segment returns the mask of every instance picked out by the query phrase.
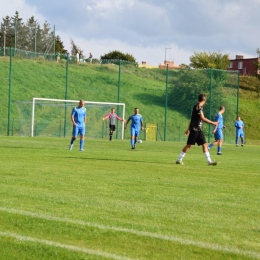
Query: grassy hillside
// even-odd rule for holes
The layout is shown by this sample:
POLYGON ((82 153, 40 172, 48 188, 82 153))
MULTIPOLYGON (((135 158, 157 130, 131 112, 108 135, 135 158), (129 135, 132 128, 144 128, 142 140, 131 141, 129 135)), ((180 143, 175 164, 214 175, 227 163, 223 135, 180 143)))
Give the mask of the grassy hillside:
MULTIPOLYGON (((119 67, 116 65, 74 64, 70 64, 68 70, 68 79, 67 98, 75 100, 83 99, 91 101, 118 102, 118 93, 120 96, 120 102, 126 103, 126 116, 130 115, 133 111, 133 107, 139 107, 140 111, 144 118, 146 123, 150 123, 159 124, 160 131, 163 136, 164 128, 165 104, 165 70, 153 69, 137 68, 130 65, 125 65, 121 67, 120 88, 118 88, 118 73, 119 67)), ((64 99, 66 94, 66 65, 65 61, 59 63, 40 60, 35 61, 29 60, 21 60, 13 59, 12 66, 11 113, 11 117, 15 122, 19 117, 15 102, 21 100, 30 100, 34 97, 40 97, 64 99)), ((239 109, 241 117, 246 122, 247 141, 254 140, 259 140, 260 126, 254 122, 259 121, 260 108, 259 99, 255 94, 255 89, 243 88, 239 102, 239 109)), ((9 76, 9 69, 10 65, 9 58, 5 57, 0 57, 0 88, 1 94, 0 99, 1 103, 0 110, 1 115, 0 124, 0 134, 5 136, 8 110, 9 76)), ((172 131, 179 131, 178 141, 183 141, 187 139, 183 134, 189 119, 185 117, 179 112, 170 108, 167 112, 167 140, 176 140, 170 136, 172 131)), ((233 122, 229 122, 231 131, 233 135, 233 122)))

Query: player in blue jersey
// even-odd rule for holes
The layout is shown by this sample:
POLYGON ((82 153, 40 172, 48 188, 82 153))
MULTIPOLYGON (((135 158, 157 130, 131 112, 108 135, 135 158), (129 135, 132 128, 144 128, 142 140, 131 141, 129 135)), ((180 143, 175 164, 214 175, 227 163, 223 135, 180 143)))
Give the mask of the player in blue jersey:
POLYGON ((208 164, 213 166, 217 165, 217 162, 212 161, 208 150, 208 146, 202 128, 202 121, 217 126, 219 122, 215 122, 211 121, 204 116, 203 109, 203 105, 205 104, 206 100, 206 95, 204 94, 199 94, 198 97, 198 102, 193 108, 189 125, 185 133, 188 137, 187 143, 183 148, 176 162, 176 164, 183 164, 182 160, 191 147, 197 143, 198 146, 202 145, 202 150, 205 156, 206 160, 208 164))
POLYGON ((217 155, 222 155, 222 150, 223 138, 223 134, 222 129, 226 128, 225 127, 223 120, 223 113, 225 112, 225 108, 224 106, 220 106, 219 110, 215 117, 215 121, 219 122, 218 123, 218 125, 214 127, 213 131, 212 132, 214 135, 215 141, 211 143, 208 147, 208 149, 211 149, 214 145, 218 145, 217 155))
POLYGON ((80 100, 79 103, 78 107, 74 107, 72 110, 71 115, 71 119, 73 126, 72 136, 71 141, 69 146, 69 150, 72 150, 73 144, 79 133, 80 135, 80 151, 84 151, 84 137, 85 133, 86 115, 87 117, 86 109, 84 106, 84 100, 80 100))
POLYGON ((240 116, 237 116, 237 120, 235 121, 234 125, 236 128, 236 146, 238 146, 238 141, 240 137, 241 140, 241 145, 243 148, 244 144, 244 133, 243 129, 244 127, 244 123, 241 119, 240 116))
POLYGON ((143 130, 143 119, 141 114, 139 114, 139 109, 137 108, 134 109, 134 114, 131 115, 126 122, 125 126, 125 130, 130 120, 132 120, 130 128, 131 137, 130 141, 131 143, 132 149, 135 149, 135 146, 138 140, 138 135, 139 137, 140 130, 143 130))

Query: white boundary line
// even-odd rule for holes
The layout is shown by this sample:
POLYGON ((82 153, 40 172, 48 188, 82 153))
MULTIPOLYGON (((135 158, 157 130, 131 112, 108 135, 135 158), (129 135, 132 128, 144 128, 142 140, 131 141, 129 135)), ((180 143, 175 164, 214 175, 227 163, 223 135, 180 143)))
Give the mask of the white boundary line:
POLYGON ((49 215, 41 214, 20 210, 9 208, 4 207, 0 207, 0 211, 9 213, 18 214, 25 216, 47 220, 62 222, 83 226, 95 227, 104 230, 109 230, 130 233, 138 236, 145 237, 155 238, 168 241, 176 242, 185 245, 190 245, 199 247, 216 251, 222 252, 226 252, 249 257, 253 257, 260 260, 260 253, 252 251, 235 248, 226 247, 215 244, 211 244, 198 241, 194 241, 180 238, 179 237, 171 236, 160 234, 132 229, 108 226, 98 224, 79 220, 75 220, 66 218, 62 218, 49 215))
POLYGON ((117 260, 133 260, 132 258, 128 258, 126 257, 108 253, 86 248, 74 246, 72 245, 64 244, 48 240, 40 239, 32 237, 24 236, 19 235, 19 234, 7 232, 0 232, 0 236, 5 237, 13 238, 22 241, 26 241, 43 244, 49 246, 63 248, 67 250, 79 252, 84 253, 90 255, 100 256, 117 260))

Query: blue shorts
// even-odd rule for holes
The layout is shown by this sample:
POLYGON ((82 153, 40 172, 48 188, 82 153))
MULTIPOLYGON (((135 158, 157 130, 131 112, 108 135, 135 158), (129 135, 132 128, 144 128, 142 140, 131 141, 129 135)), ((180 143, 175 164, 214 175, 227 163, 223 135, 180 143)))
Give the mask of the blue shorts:
POLYGON ((214 136, 215 140, 223 140, 223 134, 222 129, 217 129, 215 133, 214 132, 214 136))
POLYGON ((139 135, 140 129, 141 128, 137 129, 133 127, 131 127, 130 132, 131 132, 131 136, 135 136, 138 137, 139 135))
POLYGON ((236 137, 243 138, 244 137, 244 133, 242 131, 238 131, 236 134, 236 137))
POLYGON ((85 126, 83 127, 73 126, 72 136, 77 137, 79 133, 82 137, 83 136, 85 135, 85 126))

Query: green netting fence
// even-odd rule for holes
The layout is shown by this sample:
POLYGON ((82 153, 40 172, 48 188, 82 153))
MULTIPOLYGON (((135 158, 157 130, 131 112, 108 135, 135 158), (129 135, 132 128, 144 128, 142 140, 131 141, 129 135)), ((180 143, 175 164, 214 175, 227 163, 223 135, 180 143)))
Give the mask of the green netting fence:
MULTIPOLYGON (((26 123, 29 130, 31 112, 29 108, 27 115, 28 119, 24 120, 24 111, 18 108, 17 103, 27 102, 28 106, 34 97, 77 100, 82 99, 92 101, 126 103, 126 119, 133 113, 134 107, 138 107, 144 119, 145 123, 157 125, 157 135, 156 140, 185 142, 187 138, 184 134, 189 122, 192 107, 196 104, 198 94, 204 92, 207 96, 207 101, 204 107, 204 113, 207 118, 213 120, 220 106, 225 106, 224 120, 226 127, 224 131, 224 142, 234 143, 234 128, 233 123, 239 111, 239 75, 237 71, 228 71, 211 69, 199 70, 184 69, 174 70, 168 68, 164 69, 154 68, 155 69, 141 68, 137 64, 116 60, 102 60, 96 64, 83 63, 77 64, 74 57, 62 56, 60 62, 56 62, 56 55, 45 56, 40 53, 33 53, 7 48, 5 57, 0 57, 1 103, 0 111, 2 116, 0 120, 0 135, 30 135, 29 131, 21 131, 26 123)), ((38 120, 36 136, 64 136, 62 127, 64 123, 64 117, 57 119, 55 129, 49 128, 38 120), (47 133, 43 128, 49 129, 47 133)), ((203 128, 209 141, 213 141, 212 126, 203 123, 203 128)), ((85 137, 107 138, 106 130, 102 131, 92 130, 98 134, 85 137)), ((94 125, 97 120, 89 116, 88 121, 89 126, 94 125)), ((109 112, 111 107, 107 107, 98 118, 109 112)), ((129 138, 129 131, 125 131, 125 138, 129 138)), ((119 116, 122 116, 120 109, 116 107, 119 116)), ((140 137, 145 140, 145 131, 140 137)), ((70 136, 71 132, 66 132, 65 136, 70 136)), ((97 127, 102 128, 107 127, 100 125, 97 127)), ((68 111, 68 123, 70 114, 68 111)), ((41 120, 44 121, 44 113, 41 120)))

